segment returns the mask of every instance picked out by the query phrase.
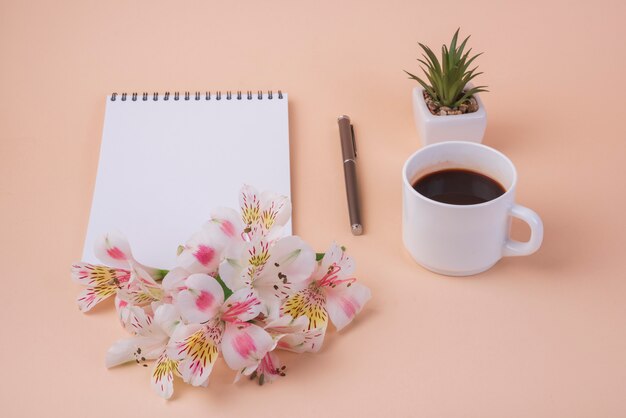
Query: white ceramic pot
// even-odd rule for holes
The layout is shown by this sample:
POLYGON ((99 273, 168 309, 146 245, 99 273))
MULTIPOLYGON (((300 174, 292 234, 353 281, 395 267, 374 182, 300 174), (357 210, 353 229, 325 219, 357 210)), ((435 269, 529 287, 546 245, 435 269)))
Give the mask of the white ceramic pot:
POLYGON ((459 115, 449 115, 443 116, 433 115, 428 108, 424 100, 423 93, 423 88, 418 86, 413 88, 413 109, 416 126, 423 145, 427 145, 440 142, 454 140, 458 140, 481 143, 485 132, 487 120, 487 113, 478 93, 473 96, 477 101, 479 108, 476 112, 459 115))

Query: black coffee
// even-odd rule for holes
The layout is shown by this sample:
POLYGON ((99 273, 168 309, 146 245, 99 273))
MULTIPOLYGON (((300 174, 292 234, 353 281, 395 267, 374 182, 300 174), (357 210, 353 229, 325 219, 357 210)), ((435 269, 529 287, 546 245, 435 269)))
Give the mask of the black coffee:
POLYGON ((505 193, 504 187, 497 182, 489 177, 473 171, 464 169, 446 169, 431 173, 420 178, 413 184, 413 188, 419 193, 426 197, 439 202, 456 205, 471 205, 486 202, 494 199, 505 193))

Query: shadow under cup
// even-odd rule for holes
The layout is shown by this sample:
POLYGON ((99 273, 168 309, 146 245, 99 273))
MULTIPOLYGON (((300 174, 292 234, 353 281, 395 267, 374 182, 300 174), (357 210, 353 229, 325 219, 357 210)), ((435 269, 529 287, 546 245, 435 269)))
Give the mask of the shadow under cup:
POLYGON ((494 149, 481 144, 459 141, 450 141, 434 144, 420 149, 407 160, 403 169, 403 242, 408 251, 417 262, 429 270, 445 275, 458 276, 477 274, 490 268, 503 256, 528 255, 540 247, 543 232, 540 218, 530 209, 514 204, 517 176, 514 165, 505 155, 494 149), (471 170, 485 175, 497 181, 505 188, 506 192, 493 200, 473 205, 453 205, 432 200, 418 193, 412 186, 419 178, 434 172, 451 168, 471 170), (526 244, 509 239, 511 216, 516 216, 529 223, 531 230, 531 239, 526 244))

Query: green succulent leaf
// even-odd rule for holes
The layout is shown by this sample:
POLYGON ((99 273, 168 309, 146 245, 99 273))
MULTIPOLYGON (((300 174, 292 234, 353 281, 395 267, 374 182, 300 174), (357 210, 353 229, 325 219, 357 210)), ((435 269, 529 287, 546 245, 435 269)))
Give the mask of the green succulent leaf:
POLYGON ((423 51, 422 58, 417 59, 424 74, 425 78, 421 78, 406 71, 410 78, 418 82, 439 106, 447 106, 453 108, 458 106, 473 95, 477 93, 487 91, 485 86, 476 87, 465 90, 467 84, 476 77, 482 74, 482 72, 476 72, 477 67, 469 69, 471 65, 482 53, 471 55, 472 48, 465 50, 470 36, 468 36, 459 44, 460 27, 454 34, 449 45, 443 45, 441 49, 441 60, 436 56, 432 49, 421 43, 417 43, 423 51))

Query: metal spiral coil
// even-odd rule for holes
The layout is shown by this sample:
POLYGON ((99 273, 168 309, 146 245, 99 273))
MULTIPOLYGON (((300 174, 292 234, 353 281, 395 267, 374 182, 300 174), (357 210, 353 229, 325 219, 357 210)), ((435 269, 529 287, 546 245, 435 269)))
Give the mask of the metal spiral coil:
MULTIPOLYGON (((210 91, 203 92, 197 91, 192 93, 188 91, 183 93, 177 92, 173 92, 173 100, 178 101, 182 98, 186 101, 193 100, 198 101, 221 100, 223 97, 227 100, 232 100, 234 97, 237 100, 263 100, 263 91, 257 90, 256 96, 252 90, 245 91, 245 96, 240 89, 234 95, 232 91, 225 91, 224 97, 221 91, 215 91, 213 95, 210 91)), ((125 101, 129 100, 136 101, 140 99, 143 101, 148 101, 151 95, 154 102, 160 100, 169 101, 172 94, 168 91, 163 94, 156 92, 150 93, 146 92, 140 93, 135 92, 131 93, 125 93, 118 94, 117 92, 111 93, 110 101, 125 101)), ((268 90, 266 98, 271 101, 274 98, 283 99, 283 94, 281 90, 278 90, 276 96, 272 90, 268 90)))

